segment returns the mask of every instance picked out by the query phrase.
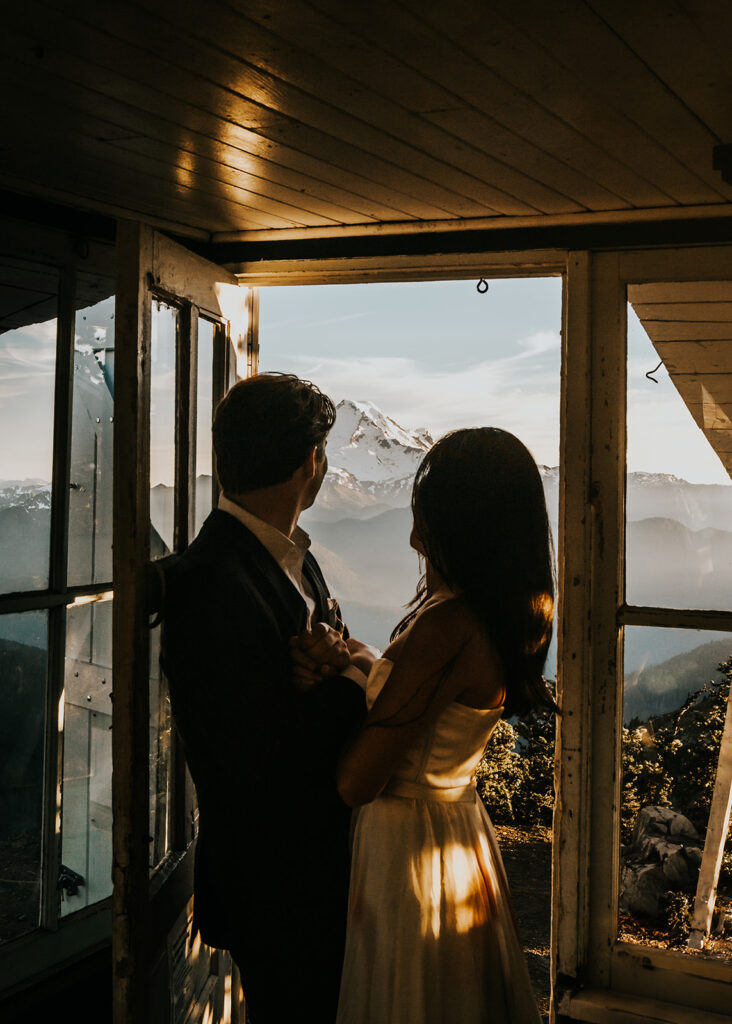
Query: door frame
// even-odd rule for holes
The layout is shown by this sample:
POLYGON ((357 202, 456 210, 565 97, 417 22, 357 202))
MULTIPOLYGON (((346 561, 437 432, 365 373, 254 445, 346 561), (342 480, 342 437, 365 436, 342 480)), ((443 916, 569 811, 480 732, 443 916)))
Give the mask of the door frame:
MULTIPOLYGON (((169 852, 152 874, 149 866, 150 714, 149 687, 150 658, 149 599, 150 531, 150 419, 152 302, 157 298, 179 308, 176 371, 176 479, 174 547, 179 551, 187 546, 192 526, 191 478, 195 468, 195 380, 197 324, 200 314, 218 323, 219 353, 233 350, 240 373, 255 364, 257 333, 248 329, 248 293, 231 273, 197 256, 143 223, 122 221, 118 225, 115 386, 114 485, 114 570, 115 596, 113 630, 114 723, 113 728, 113 971, 115 1024, 141 1024, 151 1016, 150 978, 170 932, 190 902, 193 886, 193 793, 181 753, 173 761, 172 826, 169 852)), ((220 374, 213 398, 223 393, 231 362, 221 354, 215 362, 220 374)))

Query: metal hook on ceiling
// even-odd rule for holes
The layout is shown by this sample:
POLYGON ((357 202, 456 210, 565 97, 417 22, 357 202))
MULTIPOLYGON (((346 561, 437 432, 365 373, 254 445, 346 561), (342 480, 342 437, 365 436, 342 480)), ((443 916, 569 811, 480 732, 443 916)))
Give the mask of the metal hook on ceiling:
POLYGON ((481 278, 476 286, 478 293, 483 294, 487 293, 489 289, 489 283, 483 278, 481 278))
POLYGON ((650 380, 656 383, 660 383, 655 377, 651 376, 658 371, 663 364, 663 360, 661 360, 657 366, 653 370, 646 372, 645 376, 650 380))

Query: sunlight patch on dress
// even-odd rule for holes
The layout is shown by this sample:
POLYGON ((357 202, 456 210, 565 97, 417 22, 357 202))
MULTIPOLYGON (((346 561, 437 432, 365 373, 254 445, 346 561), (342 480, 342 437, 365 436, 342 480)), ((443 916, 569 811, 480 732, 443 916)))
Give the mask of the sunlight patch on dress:
POLYGON ((495 902, 495 885, 489 865, 485 865, 485 876, 475 876, 475 851, 457 843, 450 843, 445 846, 422 850, 413 861, 411 870, 413 888, 422 909, 421 918, 423 937, 439 938, 443 926, 451 933, 465 934, 484 925, 489 919, 491 907, 495 902), (450 900, 444 898, 445 892, 450 892, 450 900))

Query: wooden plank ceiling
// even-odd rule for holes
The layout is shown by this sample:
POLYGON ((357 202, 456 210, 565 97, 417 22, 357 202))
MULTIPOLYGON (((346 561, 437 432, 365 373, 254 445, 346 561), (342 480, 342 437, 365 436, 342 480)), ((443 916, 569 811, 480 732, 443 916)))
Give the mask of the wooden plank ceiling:
POLYGON ((728 473, 732 476, 732 332, 732 281, 637 284, 628 287, 628 298, 670 375, 671 379, 695 420, 720 458, 728 473))
POLYGON ((713 168, 713 146, 730 141, 732 106, 729 53, 732 36, 732 4, 725 0, 382 0, 365 4, 329 0, 27 0, 3 4, 1 42, 0 185, 13 190, 59 197, 169 225, 189 234, 222 239, 232 232, 275 232, 288 237, 389 224, 424 226, 424 222, 568 222, 589 214, 624 219, 639 211, 731 212, 732 189, 713 168))

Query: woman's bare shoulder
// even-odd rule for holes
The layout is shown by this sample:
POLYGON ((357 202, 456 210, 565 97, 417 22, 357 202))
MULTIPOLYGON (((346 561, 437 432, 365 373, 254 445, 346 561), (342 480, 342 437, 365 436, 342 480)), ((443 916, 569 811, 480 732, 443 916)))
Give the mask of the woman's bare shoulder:
POLYGON ((484 623, 482 623, 463 597, 456 596, 426 609, 419 630, 419 646, 433 649, 439 648, 446 659, 459 655, 461 672, 469 672, 471 664, 484 677, 488 665, 492 676, 502 675, 500 658, 494 641, 484 623))
POLYGON ((460 595, 456 595, 444 599, 426 607, 418 618, 423 620, 423 629, 430 629, 439 628, 449 632, 457 638, 468 639, 481 630, 480 623, 465 598, 460 595))
POLYGON ((483 632, 477 619, 465 600, 458 595, 427 604, 418 614, 406 632, 395 641, 392 649, 387 650, 386 655, 394 654, 409 647, 414 654, 415 648, 422 652, 439 651, 449 656, 450 650, 455 654, 483 632))

